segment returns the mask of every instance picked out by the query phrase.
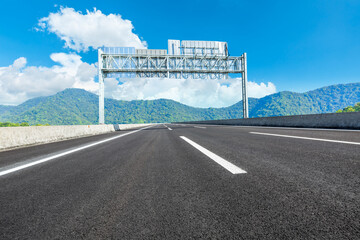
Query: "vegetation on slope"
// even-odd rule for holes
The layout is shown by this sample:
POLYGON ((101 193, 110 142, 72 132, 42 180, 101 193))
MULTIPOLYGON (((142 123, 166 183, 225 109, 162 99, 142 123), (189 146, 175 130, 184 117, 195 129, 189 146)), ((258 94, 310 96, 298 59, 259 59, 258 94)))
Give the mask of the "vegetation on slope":
POLYGON ((296 93, 285 91, 274 94, 258 99, 258 102, 254 108, 250 108, 250 116, 253 117, 278 116, 307 114, 326 113, 330 113, 360 101, 360 83, 352 83, 350 84, 342 84, 329 86, 303 93, 296 93))
POLYGON ((25 126, 29 126, 29 124, 25 122, 19 124, 19 123, 4 122, 0 122, 0 127, 12 127, 25 126))
MULTIPOLYGON (((0 127, 12 127, 27 126, 31 126, 26 122, 19 123, 5 122, 0 122, 0 127)), ((37 124, 34 126, 49 126, 49 124, 37 124)))
MULTIPOLYGON (((0 121, 19 122, 27 122, 32 125, 37 124, 66 125, 77 124, 96 124, 98 121, 98 96, 81 89, 67 89, 52 96, 31 99, 17 106, 0 106, 0 121)), ((197 108, 188 106, 168 99, 124 101, 111 99, 105 99, 105 118, 106 123, 132 123, 155 122, 167 122, 242 118, 242 103, 241 101, 231 106, 222 108, 197 108)), ((334 112, 347 106, 352 105, 360 101, 360 83, 353 83, 351 84, 343 84, 326 87, 304 93, 281 92, 258 99, 252 98, 249 99, 249 109, 250 117, 257 117, 321 113, 334 112)))
POLYGON ((348 112, 360 112, 360 102, 354 105, 355 106, 350 106, 346 107, 341 110, 336 111, 337 113, 348 112))

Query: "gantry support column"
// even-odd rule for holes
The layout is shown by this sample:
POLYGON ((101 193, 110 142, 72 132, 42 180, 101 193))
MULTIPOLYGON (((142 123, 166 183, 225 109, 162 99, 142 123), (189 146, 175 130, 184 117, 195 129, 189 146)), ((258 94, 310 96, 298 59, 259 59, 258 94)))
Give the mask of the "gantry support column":
POLYGON ((105 124, 104 113, 104 76, 102 71, 103 63, 101 53, 102 55, 102 51, 100 48, 98 51, 98 67, 99 93, 99 124, 105 124))
POLYGON ((247 55, 245 52, 243 55, 243 65, 242 82, 242 91, 243 109, 243 118, 247 118, 249 117, 248 108, 248 104, 247 87, 247 55))

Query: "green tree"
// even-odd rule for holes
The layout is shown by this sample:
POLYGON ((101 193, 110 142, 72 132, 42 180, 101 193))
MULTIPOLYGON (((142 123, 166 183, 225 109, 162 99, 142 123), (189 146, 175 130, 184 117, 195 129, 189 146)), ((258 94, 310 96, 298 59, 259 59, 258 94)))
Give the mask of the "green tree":
POLYGON ((349 106, 344 108, 344 109, 336 111, 337 113, 348 112, 360 112, 360 102, 358 103, 357 103, 353 106, 349 106))

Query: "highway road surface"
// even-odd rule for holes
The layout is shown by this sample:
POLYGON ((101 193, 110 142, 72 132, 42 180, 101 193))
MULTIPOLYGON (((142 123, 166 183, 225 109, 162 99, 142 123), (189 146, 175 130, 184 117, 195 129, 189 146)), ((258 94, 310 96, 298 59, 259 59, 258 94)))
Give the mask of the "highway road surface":
POLYGON ((0 239, 227 239, 360 239, 360 131, 278 128, 227 126, 162 124, 143 129, 125 131, 0 152, 0 239))

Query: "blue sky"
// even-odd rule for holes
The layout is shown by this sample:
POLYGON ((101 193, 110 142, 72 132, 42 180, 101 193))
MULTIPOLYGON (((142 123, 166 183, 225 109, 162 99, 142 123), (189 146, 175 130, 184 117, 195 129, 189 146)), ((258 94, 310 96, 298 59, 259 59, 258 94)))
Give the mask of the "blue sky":
MULTIPOLYGON (((133 33, 146 42, 149 48, 167 49, 167 39, 194 40, 207 40, 228 41, 230 55, 240 55, 246 51, 248 55, 248 80, 258 84, 270 82, 276 86, 276 91, 288 90, 302 92, 328 85, 360 81, 360 1, 350 0, 274 1, 241 1, 219 0, 201 1, 197 0, 187 1, 121 1, 117 0, 87 1, 26 1, 15 0, 3 2, 0 11, 0 68, 12 65, 17 58, 26 57, 26 66, 45 67, 50 68, 57 64, 48 56, 54 53, 71 53, 81 56, 81 61, 92 65, 97 59, 96 52, 90 47, 88 51, 77 51, 68 47, 64 47, 64 43, 57 34, 47 29, 36 31, 39 20, 59 11, 60 6, 71 8, 85 15, 87 10, 93 11, 94 7, 101 11, 103 15, 118 14, 124 19, 130 20, 134 28, 133 33)), ((46 94, 52 91, 40 91, 22 98, 17 94, 18 100, 46 94)), ((6 102, 0 98, 0 104, 12 104, 18 101, 6 102)), ((147 96, 143 99, 150 99, 160 95, 147 96)), ((117 93, 112 93, 110 97, 114 97, 117 93)), ((122 97, 127 100, 132 97, 122 97)), ((141 99, 137 95, 134 99, 141 99)), ((22 81, 21 76, 17 81, 22 81)), ((229 99, 226 103, 232 103, 229 99)))

